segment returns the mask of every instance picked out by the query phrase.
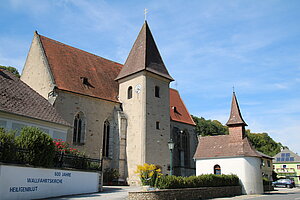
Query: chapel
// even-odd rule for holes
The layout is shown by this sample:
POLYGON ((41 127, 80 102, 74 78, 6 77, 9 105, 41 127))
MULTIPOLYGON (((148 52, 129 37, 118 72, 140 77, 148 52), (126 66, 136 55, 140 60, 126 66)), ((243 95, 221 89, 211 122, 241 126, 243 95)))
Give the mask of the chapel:
POLYGON ((22 73, 21 79, 52 104, 63 118, 73 127, 68 130, 66 141, 74 147, 84 152, 91 158, 103 159, 104 168, 117 169, 120 175, 119 181, 132 185, 137 184, 139 180, 135 171, 137 166, 146 163, 152 163, 160 166, 164 174, 170 174, 170 151, 167 146, 171 138, 175 144, 173 152, 173 174, 187 176, 195 174, 195 165, 193 158, 198 142, 196 134, 194 130, 195 124, 177 90, 170 88, 170 82, 174 80, 167 70, 151 32, 147 22, 145 21, 124 64, 118 63, 54 40, 35 32, 22 73))
POLYGON ((207 174, 234 174, 239 177, 242 188, 242 194, 259 194, 263 193, 263 187, 262 178, 264 172, 270 172, 266 178, 272 178, 272 165, 263 168, 264 159, 271 164, 272 159, 273 158, 256 150, 255 149, 250 142, 245 131, 246 123, 241 114, 235 92, 233 92, 230 116, 226 124, 228 126, 229 134, 230 135, 207 136, 199 138, 199 143, 196 151, 194 157, 196 161, 196 175, 207 174))

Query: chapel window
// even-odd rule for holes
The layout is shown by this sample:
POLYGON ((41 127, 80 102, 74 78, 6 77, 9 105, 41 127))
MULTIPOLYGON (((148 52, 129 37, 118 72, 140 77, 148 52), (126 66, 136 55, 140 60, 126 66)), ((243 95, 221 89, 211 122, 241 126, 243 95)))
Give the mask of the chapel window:
POLYGON ((159 99, 160 95, 160 88, 157 86, 155 86, 155 97, 158 97, 159 99))
POLYGON ((85 135, 85 125, 84 114, 81 112, 75 115, 73 126, 74 124, 73 133, 73 144, 82 144, 84 143, 85 135))
POLYGON ((219 165, 215 165, 214 168, 214 174, 219 175, 221 175, 221 167, 219 165))
POLYGON ((133 91, 132 86, 130 86, 128 87, 127 98, 130 99, 132 98, 132 89, 133 91))
POLYGON ((102 156, 105 157, 109 157, 109 151, 110 147, 109 143, 110 131, 110 124, 107 120, 104 122, 103 137, 103 143, 102 156))

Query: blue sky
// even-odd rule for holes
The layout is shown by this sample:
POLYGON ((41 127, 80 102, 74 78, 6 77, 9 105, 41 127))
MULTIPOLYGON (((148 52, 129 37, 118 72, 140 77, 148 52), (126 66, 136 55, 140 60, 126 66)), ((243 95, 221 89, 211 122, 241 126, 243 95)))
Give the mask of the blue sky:
POLYGON ((277 141, 289 146, 291 150, 300 153, 300 47, 300 1, 294 0, 200 0, 194 1, 174 0, 140 1, 62 0, 1 0, 0 9, 0 65, 8 65, 16 67, 21 71, 35 30, 40 34, 117 62, 124 63, 134 41, 144 21, 144 8, 148 8, 147 20, 164 61, 170 73, 176 81, 171 84, 172 88, 177 88, 191 114, 208 119, 216 119, 225 124, 229 116, 232 93, 232 87, 234 86, 243 116, 252 132, 267 132, 277 141))

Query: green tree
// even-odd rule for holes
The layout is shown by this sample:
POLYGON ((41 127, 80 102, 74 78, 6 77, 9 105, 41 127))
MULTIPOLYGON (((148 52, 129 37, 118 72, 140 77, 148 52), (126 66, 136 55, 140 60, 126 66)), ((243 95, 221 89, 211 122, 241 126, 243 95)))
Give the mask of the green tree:
POLYGON ((281 147, 283 147, 283 145, 282 144, 275 141, 267 134, 269 133, 251 133, 250 129, 246 130, 247 135, 250 141, 256 150, 257 150, 267 155, 272 156, 273 156, 280 152, 281 147))
MULTIPOLYGON (((275 141, 267 134, 269 133, 251 133, 250 129, 246 129, 246 133, 250 141, 253 145, 255 149, 267 155, 272 156, 273 156, 280 152, 281 147, 288 148, 288 147, 282 145, 282 144, 275 141)), ((228 134, 228 127, 223 125, 219 121, 215 120, 206 120, 205 118, 201 117, 192 116, 195 123, 196 123, 196 127, 195 129, 198 135, 205 136, 223 135, 228 134)))
POLYGON ((15 75, 16 77, 20 78, 20 75, 18 71, 15 67, 8 66, 4 66, 0 65, 0 69, 5 69, 9 71, 15 75))
POLYGON ((16 137, 16 143, 18 147, 29 150, 29 153, 19 155, 20 159, 25 163, 27 163, 35 166, 52 167, 55 154, 55 146, 54 146, 52 138, 50 136, 43 132, 39 129, 35 127, 26 127, 22 128, 20 136, 16 137))
POLYGON ((215 120, 206 120, 205 118, 201 117, 192 116, 194 121, 196 124, 196 131, 198 135, 205 136, 221 135, 228 134, 228 129, 227 127, 222 125, 219 121, 215 120))

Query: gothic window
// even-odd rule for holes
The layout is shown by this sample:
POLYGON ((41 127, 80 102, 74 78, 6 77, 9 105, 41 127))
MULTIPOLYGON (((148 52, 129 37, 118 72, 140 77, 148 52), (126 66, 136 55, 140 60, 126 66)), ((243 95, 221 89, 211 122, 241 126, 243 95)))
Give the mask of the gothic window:
POLYGON ((178 144, 179 158, 178 156, 179 164, 180 166, 189 167, 190 165, 190 160, 189 143, 189 139, 188 132, 177 129, 178 139, 178 144))
POLYGON ((130 86, 128 87, 127 98, 130 99, 132 98, 132 89, 133 91, 132 86, 130 86))
POLYGON ((84 116, 82 112, 79 113, 75 115, 73 126, 74 124, 73 133, 73 144, 82 144, 84 143, 85 133, 85 123, 84 116))
POLYGON ((110 149, 109 145, 110 129, 110 125, 108 121, 107 120, 104 122, 103 137, 103 143, 102 156, 105 157, 109 157, 109 147, 110 149))
POLYGON ((155 97, 158 97, 159 99, 160 95, 160 88, 157 86, 155 86, 155 97))
POLYGON ((221 167, 219 165, 215 165, 214 168, 214 174, 219 175, 221 175, 221 167))

